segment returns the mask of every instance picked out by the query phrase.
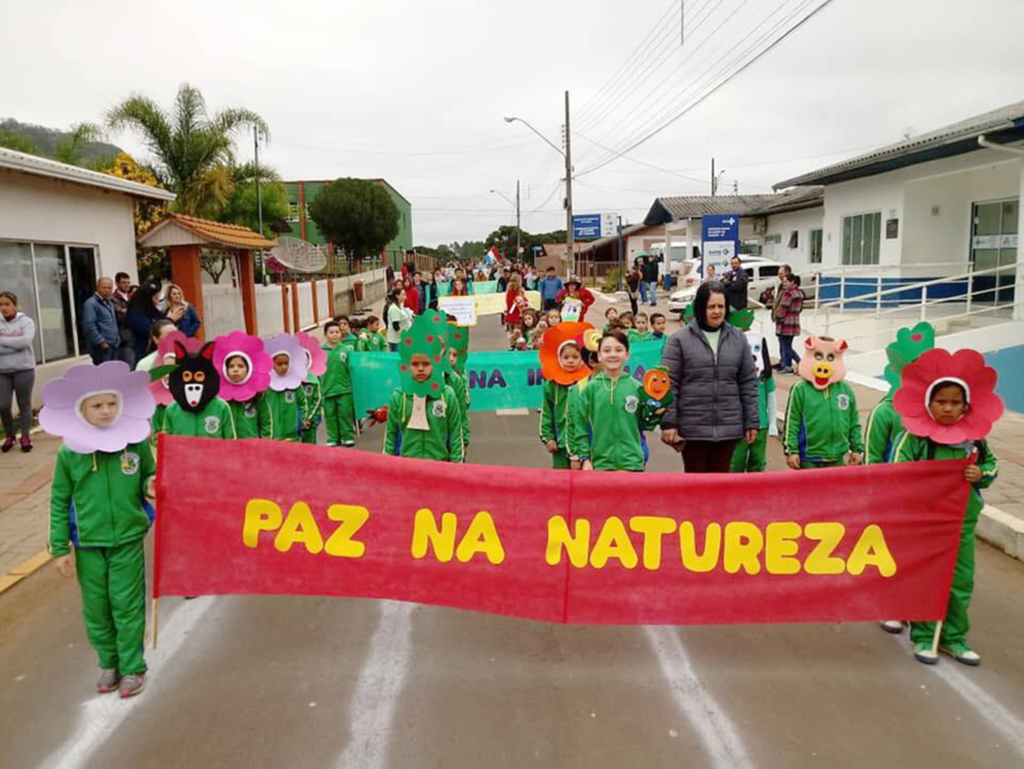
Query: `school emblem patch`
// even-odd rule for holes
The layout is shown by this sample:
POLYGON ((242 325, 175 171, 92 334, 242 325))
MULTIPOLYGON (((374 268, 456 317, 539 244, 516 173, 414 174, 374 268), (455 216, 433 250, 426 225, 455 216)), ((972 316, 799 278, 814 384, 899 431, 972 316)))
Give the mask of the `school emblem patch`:
POLYGON ((625 411, 632 414, 636 412, 639 405, 639 401, 637 397, 632 395, 626 397, 624 404, 625 411))
POLYGON ((339 361, 343 363, 347 362, 347 358, 348 356, 346 352, 343 351, 339 353, 338 357, 339 361))
POLYGON ((220 429, 220 419, 215 416, 210 416, 205 418, 204 427, 205 432, 210 435, 214 435, 218 433, 220 429))
POLYGON ((138 454, 131 452, 124 452, 121 456, 121 470, 124 475, 135 475, 138 471, 140 462, 140 458, 138 454))
POLYGON ((292 391, 286 391, 284 398, 285 402, 290 404, 295 402, 295 393, 292 391))
POLYGON ((845 411, 849 409, 850 403, 850 399, 848 395, 844 393, 842 393, 837 396, 837 404, 840 410, 845 411))
POLYGON ((245 417, 250 419, 255 418, 257 413, 255 404, 251 402, 246 402, 243 408, 243 413, 245 417))
POLYGON ((432 416, 439 418, 443 418, 446 414, 446 402, 440 399, 435 401, 432 406, 432 416))

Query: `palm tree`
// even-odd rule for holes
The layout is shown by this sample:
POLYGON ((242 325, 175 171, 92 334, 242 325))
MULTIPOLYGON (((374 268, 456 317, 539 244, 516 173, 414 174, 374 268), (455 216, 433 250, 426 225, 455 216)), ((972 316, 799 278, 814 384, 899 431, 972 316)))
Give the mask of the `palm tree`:
POLYGON ((176 208, 183 213, 194 215, 211 215, 224 205, 233 190, 232 168, 234 164, 234 136, 242 130, 255 127, 266 136, 270 132, 263 118, 252 110, 242 108, 226 109, 209 117, 201 91, 186 83, 180 85, 172 112, 166 112, 152 100, 135 94, 109 110, 104 119, 113 132, 129 128, 138 132, 154 157, 154 172, 163 185, 177 194, 176 208))
POLYGON ((85 145, 102 139, 102 132, 99 126, 85 122, 72 125, 69 134, 57 144, 54 155, 56 160, 73 165, 82 165, 85 145))

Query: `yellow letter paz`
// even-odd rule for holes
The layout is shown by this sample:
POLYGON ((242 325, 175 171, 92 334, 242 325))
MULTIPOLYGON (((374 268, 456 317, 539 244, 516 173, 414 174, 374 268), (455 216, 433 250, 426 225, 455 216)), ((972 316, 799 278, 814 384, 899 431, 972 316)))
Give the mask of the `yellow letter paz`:
POLYGON ((289 552, 296 544, 303 547, 312 555, 323 553, 334 557, 359 558, 365 553, 365 544, 354 539, 355 535, 369 519, 368 508, 354 505, 334 504, 327 509, 327 518, 337 524, 326 540, 310 506, 301 500, 293 503, 286 517, 278 503, 264 499, 250 499, 245 506, 242 537, 245 547, 256 548, 261 545, 261 533, 274 533, 272 544, 275 549, 282 553, 289 552))
MULTIPOLYGON (((605 568, 610 564, 633 570, 639 567, 651 571, 659 569, 669 547, 677 546, 680 562, 687 571, 705 573, 720 570, 730 574, 756 575, 762 572, 773 575, 862 575, 871 570, 886 578, 896 575, 897 567, 880 526, 871 523, 855 534, 848 532, 843 524, 835 522, 812 522, 804 526, 792 521, 771 522, 764 526, 744 521, 707 524, 699 533, 693 522, 654 516, 608 517, 599 529, 586 519, 576 519, 571 528, 563 515, 548 518, 547 563, 553 566, 562 564, 563 555, 574 568, 605 568), (844 542, 853 542, 852 548, 845 558, 836 554, 844 542)), ((452 553, 450 547, 437 549, 439 553, 452 553)), ((454 543, 453 529, 448 542, 454 543)))

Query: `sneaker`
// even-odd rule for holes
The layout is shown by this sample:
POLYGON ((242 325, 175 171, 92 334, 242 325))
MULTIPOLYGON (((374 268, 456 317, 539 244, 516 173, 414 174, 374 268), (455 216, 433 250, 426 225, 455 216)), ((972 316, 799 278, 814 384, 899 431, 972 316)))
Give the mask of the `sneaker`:
POLYGON ((939 651, 953 657, 956 661, 969 666, 979 666, 982 658, 965 642, 951 644, 940 644, 939 651))
POLYGON ((914 656, 916 660, 922 663, 930 665, 938 664, 938 653, 932 649, 932 644, 928 642, 915 644, 914 649, 914 656))
POLYGON ((893 634, 902 634, 904 627, 903 621, 887 620, 880 622, 880 626, 885 632, 893 634))
POLYGON ((13 447, 15 443, 15 439, 12 435, 8 435, 0 447, 0 451, 6 453, 10 451, 13 447))
POLYGON ((20 442, 20 448, 23 453, 27 453, 31 451, 33 447, 31 441, 30 437, 27 435, 22 435, 20 442))
POLYGON ((121 680, 121 677, 116 669, 103 669, 96 686, 98 693, 102 694, 116 691, 121 680))
POLYGON ((119 694, 122 699, 129 698, 140 694, 144 690, 145 684, 145 674, 131 674, 125 676, 121 679, 120 690, 119 694))
POLYGON ((355 441, 353 440, 344 440, 341 445, 345 447, 350 448, 355 446, 355 441))

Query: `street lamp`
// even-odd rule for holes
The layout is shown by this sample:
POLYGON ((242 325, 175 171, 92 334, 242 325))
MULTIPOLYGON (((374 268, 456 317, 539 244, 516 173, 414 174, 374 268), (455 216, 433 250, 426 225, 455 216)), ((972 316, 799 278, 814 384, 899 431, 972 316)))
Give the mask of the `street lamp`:
POLYGON ((521 122, 563 157, 565 161, 565 172, 566 194, 565 202, 566 216, 566 243, 567 247, 566 260, 570 266, 574 261, 574 255, 572 187, 571 137, 570 122, 570 109, 569 92, 565 91, 565 147, 564 151, 551 141, 525 119, 515 116, 504 116, 505 123, 521 122))

